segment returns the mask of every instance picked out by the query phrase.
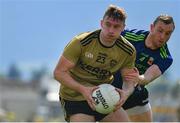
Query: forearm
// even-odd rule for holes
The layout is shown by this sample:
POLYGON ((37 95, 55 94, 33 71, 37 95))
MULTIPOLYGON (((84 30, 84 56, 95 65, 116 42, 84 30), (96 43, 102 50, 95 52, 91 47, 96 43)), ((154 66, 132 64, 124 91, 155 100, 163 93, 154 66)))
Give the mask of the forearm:
POLYGON ((139 80, 139 84, 144 85, 145 85, 149 84, 152 80, 152 78, 147 76, 144 74, 142 75, 140 75, 139 78, 140 82, 139 80))
POLYGON ((146 85, 150 83, 161 75, 161 71, 159 69, 156 65, 155 65, 151 66, 151 67, 147 69, 145 73, 139 76, 139 84, 146 85))
POLYGON ((65 86, 78 92, 83 93, 81 92, 84 87, 84 86, 79 83, 71 77, 70 72, 70 71, 75 65, 75 64, 67 59, 63 56, 62 55, 54 71, 54 78, 60 83, 65 86))
POLYGON ((65 71, 61 71, 61 72, 54 73, 54 76, 57 81, 63 85, 76 91, 82 93, 82 89, 83 91, 84 86, 80 84, 70 76, 69 72, 65 71))
POLYGON ((137 82, 133 80, 135 79, 132 79, 131 75, 130 78, 126 76, 129 74, 136 74, 136 69, 132 68, 134 69, 122 69, 121 72, 122 78, 123 80, 123 84, 122 88, 126 93, 126 94, 128 97, 133 93, 134 89, 134 88, 137 83, 137 82))
POLYGON ((128 97, 133 93, 135 84, 133 83, 135 82, 130 82, 124 81, 123 84, 122 88, 126 93, 126 94, 128 97))

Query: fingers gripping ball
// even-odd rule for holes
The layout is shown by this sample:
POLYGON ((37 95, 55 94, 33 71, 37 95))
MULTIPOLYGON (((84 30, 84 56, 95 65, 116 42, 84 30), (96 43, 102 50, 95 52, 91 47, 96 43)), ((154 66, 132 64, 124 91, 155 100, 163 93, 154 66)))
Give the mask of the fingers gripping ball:
POLYGON ((99 88, 93 91, 92 96, 96 103, 95 107, 96 111, 103 114, 107 114, 112 112, 114 110, 115 106, 120 99, 120 95, 119 94, 115 89, 115 87, 109 84, 101 84, 103 85, 99 85, 99 88))

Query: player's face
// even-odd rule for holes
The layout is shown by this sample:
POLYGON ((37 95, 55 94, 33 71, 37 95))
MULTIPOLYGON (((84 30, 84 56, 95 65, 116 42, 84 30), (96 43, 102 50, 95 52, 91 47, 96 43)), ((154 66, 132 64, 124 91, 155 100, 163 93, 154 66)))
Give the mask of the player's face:
POLYGON ((157 25, 153 25, 152 23, 151 28, 151 32, 150 32, 153 38, 152 43, 154 46, 154 47, 158 48, 164 45, 169 39, 174 29, 174 27, 172 23, 170 24, 166 24, 160 21, 155 24, 157 25))
POLYGON ((124 29, 125 25, 124 22, 120 21, 121 20, 116 20, 112 18, 106 16, 101 22, 102 34, 103 38, 107 41, 110 42, 114 41, 118 38, 120 34, 124 29))

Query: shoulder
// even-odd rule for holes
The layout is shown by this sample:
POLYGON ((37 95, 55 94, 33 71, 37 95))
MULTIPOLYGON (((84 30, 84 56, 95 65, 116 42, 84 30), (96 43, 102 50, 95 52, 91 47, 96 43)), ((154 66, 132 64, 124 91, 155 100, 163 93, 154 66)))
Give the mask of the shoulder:
POLYGON ((168 49, 168 47, 166 43, 164 46, 159 49, 160 55, 160 59, 159 57, 156 61, 155 59, 155 64, 157 64, 163 74, 172 64, 173 63, 173 59, 168 49))
POLYGON ((140 41, 144 41, 144 40, 149 33, 149 31, 143 30, 133 29, 131 30, 127 29, 125 30, 120 34, 123 36, 129 41, 136 42, 140 41))
POLYGON ((116 45, 120 48, 127 53, 132 56, 136 51, 134 46, 127 40, 122 36, 120 36, 116 42, 116 45))
POLYGON ((97 31, 91 31, 82 33, 76 36, 75 37, 76 40, 80 41, 80 42, 82 45, 86 45, 90 43, 92 40, 92 39, 97 38, 98 38, 98 37, 100 30, 95 30, 97 31))
POLYGON ((168 45, 166 44, 160 48, 160 55, 162 59, 168 59, 173 60, 170 52, 168 48, 168 45))
POLYGON ((131 29, 126 29, 121 33, 124 34, 130 34, 134 35, 132 34, 137 35, 143 35, 144 33, 144 35, 150 32, 145 30, 131 29))

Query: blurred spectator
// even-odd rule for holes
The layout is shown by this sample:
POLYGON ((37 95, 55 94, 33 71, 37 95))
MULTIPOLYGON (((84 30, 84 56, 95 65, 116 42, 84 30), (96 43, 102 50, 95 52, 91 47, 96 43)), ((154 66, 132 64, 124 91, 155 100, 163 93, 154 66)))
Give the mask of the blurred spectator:
POLYGON ((8 78, 13 79, 20 79, 21 77, 20 71, 19 70, 16 64, 14 63, 12 63, 9 68, 8 74, 8 78))

